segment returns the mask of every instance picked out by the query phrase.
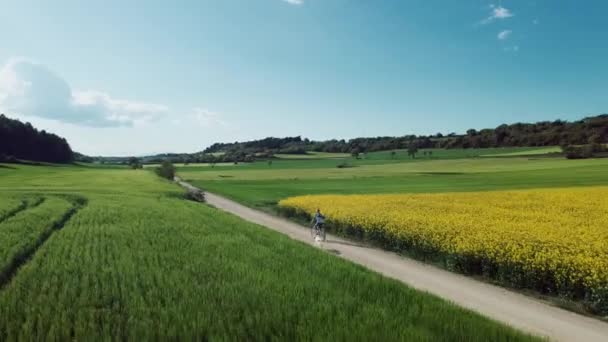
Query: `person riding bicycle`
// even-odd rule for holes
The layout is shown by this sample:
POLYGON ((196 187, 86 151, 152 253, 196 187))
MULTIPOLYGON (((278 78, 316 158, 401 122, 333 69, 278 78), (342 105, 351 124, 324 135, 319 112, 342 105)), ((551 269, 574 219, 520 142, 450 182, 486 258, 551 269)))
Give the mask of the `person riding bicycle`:
POLYGON ((314 223, 313 227, 313 231, 316 229, 321 235, 324 241, 325 239, 325 233, 324 229, 325 217, 318 208, 311 222, 312 223, 314 223))

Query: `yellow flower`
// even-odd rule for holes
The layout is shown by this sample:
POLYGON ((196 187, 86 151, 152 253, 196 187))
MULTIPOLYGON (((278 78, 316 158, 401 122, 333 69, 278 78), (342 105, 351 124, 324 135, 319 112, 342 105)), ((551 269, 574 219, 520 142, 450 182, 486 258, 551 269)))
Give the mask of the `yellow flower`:
POLYGON ((281 201, 278 206, 294 209, 311 214, 319 207, 331 222, 360 228, 367 232, 381 232, 393 239, 406 241, 415 246, 425 246, 447 254, 474 256, 500 265, 517 267, 532 272, 550 272, 558 283, 566 282, 580 284, 589 289, 606 287, 608 283, 608 187, 542 189, 509 191, 427 194, 349 195, 322 195, 293 197, 281 201))

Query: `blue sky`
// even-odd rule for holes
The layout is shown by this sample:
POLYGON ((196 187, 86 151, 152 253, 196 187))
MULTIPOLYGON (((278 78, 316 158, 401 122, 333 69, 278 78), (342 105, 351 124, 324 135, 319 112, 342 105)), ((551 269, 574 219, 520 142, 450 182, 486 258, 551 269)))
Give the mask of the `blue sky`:
POLYGON ((462 132, 469 128, 494 127, 505 122, 569 119, 608 112, 608 2, 599 0, 577 1, 505 0, 499 1, 375 0, 216 0, 186 1, 22 1, 3 1, 0 17, 0 111, 67 137, 74 149, 92 155, 125 155, 164 152, 195 152, 217 141, 231 141, 274 136, 300 135, 316 139, 368 136, 462 132))

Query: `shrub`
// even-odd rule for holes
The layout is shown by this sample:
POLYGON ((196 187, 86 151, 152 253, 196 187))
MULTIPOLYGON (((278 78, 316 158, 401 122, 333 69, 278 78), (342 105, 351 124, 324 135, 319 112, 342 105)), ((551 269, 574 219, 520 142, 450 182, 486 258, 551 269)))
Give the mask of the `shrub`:
POLYGON ((205 197, 204 192, 200 190, 192 189, 193 190, 188 190, 185 195, 185 198, 188 200, 199 202, 205 202, 205 197))
POLYGON ((569 145, 561 148, 564 152, 567 159, 584 159, 593 157, 594 149, 594 145, 585 145, 577 146, 569 145))
POLYGON ((175 168, 173 164, 168 160, 166 160, 162 162, 161 166, 156 168, 155 170, 157 174, 161 177, 171 180, 173 180, 175 176, 175 168))
POLYGON ((1 154, 0 155, 0 162, 7 163, 18 163, 18 161, 14 156, 8 155, 9 156, 1 154))
POLYGON ((139 159, 139 158, 134 157, 130 157, 127 163, 131 169, 140 169, 144 167, 139 159))
POLYGON ((345 162, 343 162, 339 164, 335 167, 340 168, 349 168, 353 166, 345 162))

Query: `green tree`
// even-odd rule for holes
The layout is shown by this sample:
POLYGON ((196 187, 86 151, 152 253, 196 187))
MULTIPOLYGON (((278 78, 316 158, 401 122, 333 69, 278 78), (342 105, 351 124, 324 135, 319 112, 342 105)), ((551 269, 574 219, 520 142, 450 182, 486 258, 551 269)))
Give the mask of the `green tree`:
POLYGON ((592 134, 588 139, 588 143, 591 144, 601 144, 602 142, 602 138, 600 134, 596 133, 594 134, 592 134))
POLYGON ((418 148, 416 144, 414 143, 410 143, 407 150, 408 156, 412 157, 410 158, 415 158, 417 153, 418 153, 418 148))
POLYGON ((156 168, 156 173, 161 177, 171 180, 173 180, 175 176, 175 168, 171 161, 169 160, 165 160, 161 163, 161 167, 156 168))
POLYGON ((127 163, 131 169, 139 169, 143 168, 143 166, 141 162, 138 158, 134 157, 130 157, 127 163))

